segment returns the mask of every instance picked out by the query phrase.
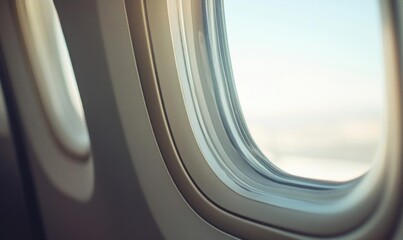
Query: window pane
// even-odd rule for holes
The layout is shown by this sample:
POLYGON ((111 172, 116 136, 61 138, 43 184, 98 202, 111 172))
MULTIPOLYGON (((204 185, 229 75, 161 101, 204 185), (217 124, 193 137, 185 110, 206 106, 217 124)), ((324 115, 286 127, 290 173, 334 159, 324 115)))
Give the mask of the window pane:
POLYGON ((367 171, 371 165, 383 131, 384 111, 384 70, 380 11, 376 0, 309 0, 305 1, 289 0, 225 0, 224 4, 228 42, 234 77, 240 103, 248 129, 256 144, 269 160, 282 170, 294 175, 315 179, 334 181, 346 181, 358 177, 367 171))

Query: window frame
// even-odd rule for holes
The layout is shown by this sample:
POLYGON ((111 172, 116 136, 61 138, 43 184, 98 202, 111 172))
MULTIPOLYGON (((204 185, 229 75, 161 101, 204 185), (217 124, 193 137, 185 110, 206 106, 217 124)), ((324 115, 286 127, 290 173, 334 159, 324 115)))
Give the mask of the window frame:
MULTIPOLYGON (((94 191, 95 183, 94 162, 90 147, 90 142, 85 119, 80 117, 79 111, 75 108, 64 81, 65 70, 61 66, 63 61, 59 56, 59 49, 55 51, 49 51, 43 56, 42 47, 32 30, 33 26, 28 16, 26 0, 18 0, 10 2, 9 7, 14 21, 5 26, 5 32, 11 32, 6 40, 13 43, 14 57, 6 56, 12 60, 19 63, 18 69, 12 67, 13 83, 13 88, 21 117, 26 139, 30 146, 29 155, 38 161, 41 169, 56 189, 65 195, 78 201, 85 202, 90 200, 94 191), (58 104, 65 106, 66 115, 62 115, 60 109, 57 109, 58 104), (80 123, 78 127, 73 130, 68 125, 72 123, 80 123), (55 95, 51 95, 50 91, 60 95, 60 99, 55 100, 55 95), (74 121, 61 119, 67 116, 74 117, 74 121), (62 79, 62 81, 54 81, 49 76, 62 79), (44 63, 54 62, 49 66, 45 66, 44 63)), ((60 43, 56 36, 48 36, 53 48, 60 43)), ((52 0, 51 6, 53 14, 57 14, 52 0)), ((61 50, 61 54, 66 54, 67 48, 61 50)), ((61 24, 57 23, 61 30, 61 24)))
MULTIPOLYGON (((182 29, 177 25, 181 16, 169 15, 174 11, 183 8, 191 12, 186 21, 192 27, 201 29, 203 9, 201 1, 181 1, 159 2, 145 0, 137 5, 144 10, 144 16, 136 22, 129 20, 135 18, 131 12, 127 10, 133 41, 133 46, 137 57, 139 72, 147 106, 159 146, 169 171, 180 191, 195 211, 212 224, 225 231, 240 237, 261 238, 272 236, 293 237, 305 235, 312 236, 341 236, 348 237, 383 236, 389 232, 390 222, 394 219, 401 193, 399 186, 402 175, 398 172, 400 164, 401 153, 399 148, 401 140, 401 101, 397 63, 394 23, 390 2, 382 1, 383 22, 387 26, 384 34, 386 46, 388 102, 388 137, 384 146, 385 161, 376 161, 372 170, 360 180, 336 193, 332 192, 326 196, 321 195, 320 200, 311 198, 319 193, 314 189, 298 192, 298 188, 292 186, 287 189, 277 189, 280 185, 275 184, 272 190, 277 192, 270 195, 270 202, 265 198, 245 196, 245 189, 237 189, 231 184, 225 184, 214 172, 205 159, 206 154, 200 149, 209 143, 201 143, 196 138, 204 135, 201 129, 194 131, 194 125, 197 113, 185 103, 184 98, 191 98, 189 91, 182 96, 184 82, 179 79, 188 75, 185 60, 180 58, 184 50, 180 35, 182 29)), ((192 29, 189 36, 194 38, 196 30, 192 29)))
POLYGON ((22 33, 29 61, 32 68, 38 93, 40 97, 47 120, 51 128, 56 141, 59 143, 61 149, 73 157, 79 159, 84 160, 88 158, 90 154, 90 145, 87 127, 83 115, 83 109, 74 74, 71 62, 55 7, 54 6, 52 0, 47 0, 37 3, 32 1, 18 0, 16 6, 22 33), (80 100, 73 103, 73 95, 80 100), (46 22, 45 20, 46 16, 52 20, 46 22), (71 81, 73 82, 72 87, 67 84, 71 81))

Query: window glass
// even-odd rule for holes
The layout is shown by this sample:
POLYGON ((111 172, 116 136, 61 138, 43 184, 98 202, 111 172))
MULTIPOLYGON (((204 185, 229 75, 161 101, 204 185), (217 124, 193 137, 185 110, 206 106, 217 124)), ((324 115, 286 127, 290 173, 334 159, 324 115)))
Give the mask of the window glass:
POLYGON ((225 17, 230 56, 238 97, 247 127, 253 140, 269 161, 273 163, 282 170, 293 175, 314 179, 341 182, 359 177, 369 169, 373 160, 383 132, 385 83, 380 12, 377 0, 310 0, 306 1, 288 0, 224 0, 225 17))

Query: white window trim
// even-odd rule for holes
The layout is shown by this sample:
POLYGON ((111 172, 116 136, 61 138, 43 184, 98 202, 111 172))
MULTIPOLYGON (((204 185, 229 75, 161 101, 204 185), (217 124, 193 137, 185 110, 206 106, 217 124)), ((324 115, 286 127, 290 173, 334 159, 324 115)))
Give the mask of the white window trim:
POLYGON ((53 27, 43 25, 46 21, 41 17, 55 17, 56 12, 52 0, 40 1, 41 5, 32 1, 18 0, 13 3, 17 31, 20 31, 21 38, 15 43, 20 45, 15 47, 29 60, 20 66, 22 76, 27 70, 31 75, 16 77, 13 86, 16 90, 16 97, 28 141, 31 146, 30 150, 33 158, 37 159, 46 175, 51 181, 53 185, 63 193, 79 201, 89 201, 93 193, 95 179, 93 161, 90 148, 90 142, 81 104, 74 101, 68 88, 77 91, 77 86, 68 85, 64 78, 75 77, 64 41, 59 21, 53 27), (33 8, 40 10, 41 14, 35 15, 33 8))

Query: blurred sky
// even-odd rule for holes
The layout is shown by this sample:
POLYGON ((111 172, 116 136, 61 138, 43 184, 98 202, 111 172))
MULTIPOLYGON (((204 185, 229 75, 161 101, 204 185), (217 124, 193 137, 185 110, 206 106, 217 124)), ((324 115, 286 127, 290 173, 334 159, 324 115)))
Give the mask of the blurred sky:
POLYGON ((377 0, 224 0, 225 15, 230 52, 235 80, 241 105, 249 129, 255 141, 268 158, 278 166, 289 173, 305 177, 335 181, 349 180, 362 174, 370 167, 383 129, 385 83, 380 12, 377 0))

